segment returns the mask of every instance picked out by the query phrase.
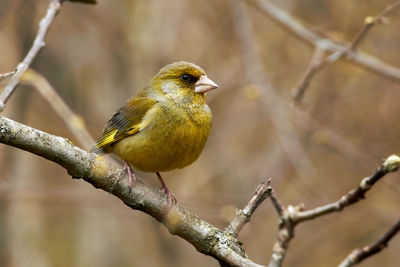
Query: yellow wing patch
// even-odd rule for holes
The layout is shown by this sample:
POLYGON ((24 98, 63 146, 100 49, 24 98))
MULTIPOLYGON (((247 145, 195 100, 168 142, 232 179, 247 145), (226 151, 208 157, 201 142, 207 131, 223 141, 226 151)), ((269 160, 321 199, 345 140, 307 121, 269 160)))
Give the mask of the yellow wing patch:
POLYGON ((114 129, 104 133, 95 146, 94 149, 103 149, 112 144, 128 136, 136 134, 139 130, 140 129, 140 125, 135 125, 127 131, 119 132, 118 129, 114 129))
POLYGON ((152 109, 157 102, 155 99, 150 99, 145 96, 146 90, 141 93, 141 97, 131 97, 125 105, 118 109, 112 117, 107 123, 102 135, 92 150, 92 152, 111 152, 110 150, 113 144, 129 136, 136 134, 140 130, 144 123, 145 118, 148 111, 152 109))
POLYGON ((105 146, 114 142, 115 142, 115 134, 116 134, 118 130, 116 129, 113 130, 105 133, 104 134, 99 140, 96 145, 96 148, 101 148, 105 146))

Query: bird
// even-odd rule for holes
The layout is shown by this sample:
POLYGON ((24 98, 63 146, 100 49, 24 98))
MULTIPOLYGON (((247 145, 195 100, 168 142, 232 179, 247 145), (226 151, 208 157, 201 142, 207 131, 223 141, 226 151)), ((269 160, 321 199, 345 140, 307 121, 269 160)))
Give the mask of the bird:
POLYGON ((102 134, 91 151, 98 153, 113 153, 125 162, 124 168, 128 173, 130 186, 137 178, 131 166, 137 170, 156 173, 161 185, 162 192, 167 195, 168 203, 177 202, 176 197, 167 186, 160 173, 188 166, 198 158, 206 143, 210 132, 212 117, 211 110, 206 103, 206 93, 217 88, 217 84, 208 77, 202 68, 193 63, 182 61, 164 66, 150 81, 143 89, 129 99, 123 106, 119 108, 107 122, 102 134))

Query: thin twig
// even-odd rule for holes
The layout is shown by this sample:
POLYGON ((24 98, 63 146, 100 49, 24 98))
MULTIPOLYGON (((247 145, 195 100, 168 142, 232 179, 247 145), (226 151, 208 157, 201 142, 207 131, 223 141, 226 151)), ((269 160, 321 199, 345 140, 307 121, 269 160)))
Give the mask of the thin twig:
POLYGON ((38 73, 32 69, 28 69, 21 78, 21 83, 29 84, 37 89, 40 94, 41 94, 60 117, 74 136, 75 136, 84 149, 90 149, 95 142, 95 141, 89 133, 86 128, 85 123, 82 117, 73 112, 58 94, 54 88, 50 84, 45 77, 38 73))
POLYGON ((294 89, 294 93, 293 97, 296 103, 300 103, 305 92, 315 74, 329 64, 334 62, 344 57, 351 52, 355 52, 360 43, 364 40, 368 32, 377 24, 385 22, 384 16, 387 15, 398 7, 400 6, 400 2, 393 4, 388 6, 379 14, 375 17, 369 16, 364 19, 364 25, 360 31, 355 38, 348 47, 347 49, 336 51, 326 58, 323 57, 326 51, 326 45, 327 41, 325 39, 321 42, 315 42, 314 45, 316 46, 314 54, 306 71, 296 87, 294 89))
POLYGON ((42 18, 39 24, 39 29, 32 46, 22 62, 18 64, 17 68, 15 73, 3 91, 0 96, 0 112, 4 110, 6 103, 17 87, 22 75, 28 68, 32 63, 38 53, 45 45, 44 39, 49 28, 54 19, 61 7, 63 0, 52 0, 49 5, 47 9, 46 15, 42 18))
POLYGON ((291 240, 293 238, 296 225, 304 221, 306 221, 334 212, 340 211, 345 207, 355 203, 364 198, 366 192, 370 190, 374 184, 387 174, 398 170, 400 165, 400 158, 396 155, 391 155, 378 167, 372 175, 363 179, 357 188, 349 192, 336 202, 312 209, 307 211, 303 211, 303 205, 295 206, 290 205, 285 209, 277 200, 273 193, 270 198, 274 205, 280 215, 279 229, 277 239, 274 245, 269 265, 269 267, 278 267, 282 266, 283 261, 287 253, 288 247, 291 240))
POLYGON ((225 230, 237 236, 241 230, 244 226, 246 224, 250 221, 252 215, 257 208, 271 193, 272 189, 270 186, 270 180, 263 182, 256 188, 253 196, 248 203, 243 209, 239 209, 236 211, 236 215, 229 225, 225 230))
POLYGON ((273 205, 279 216, 280 217, 282 217, 283 216, 284 208, 283 206, 278 199, 275 194, 274 190, 271 191, 270 199, 273 205))
POLYGON ((396 155, 391 155, 378 167, 372 175, 363 179, 358 187, 350 191, 339 199, 338 201, 319 207, 306 211, 302 211, 295 213, 291 216, 292 221, 296 224, 303 221, 314 219, 323 215, 329 214, 329 213, 341 211, 345 207, 355 203, 364 198, 365 194, 370 190, 372 186, 389 172, 397 171, 399 167, 400 163, 400 158, 396 155))
POLYGON ((364 19, 364 26, 356 37, 351 44, 349 48, 349 50, 355 51, 357 48, 361 42, 372 28, 374 26, 378 24, 384 23, 386 22, 385 17, 386 16, 400 6, 400 2, 397 2, 387 6, 382 12, 375 17, 369 16, 364 19))
MULTIPOLYGON (((323 42, 326 50, 335 53, 336 52, 341 53, 349 48, 352 44, 346 44, 335 42, 317 33, 306 26, 299 20, 290 15, 290 14, 274 5, 271 1, 261 0, 244 0, 254 6, 258 7, 257 10, 259 10, 289 31, 301 39, 314 46, 319 43, 323 42)), ((392 66, 368 54, 350 50, 345 54, 345 59, 366 69, 388 78, 392 79, 400 83, 400 68, 392 66)))
POLYGON ((7 79, 13 76, 16 72, 16 70, 6 73, 2 74, 0 74, 0 81, 5 80, 3 79, 7 79))
POLYGON ((322 68, 323 59, 325 52, 326 51, 318 46, 316 48, 313 56, 310 63, 298 84, 294 89, 294 96, 293 96, 296 102, 300 103, 303 96, 305 91, 308 87, 312 79, 316 73, 320 68, 322 68))
POLYGON ((340 263, 339 267, 349 267, 359 263, 365 259, 379 252, 388 246, 389 241, 400 231, 400 218, 387 232, 376 241, 371 244, 360 249, 356 249, 351 253, 340 263))

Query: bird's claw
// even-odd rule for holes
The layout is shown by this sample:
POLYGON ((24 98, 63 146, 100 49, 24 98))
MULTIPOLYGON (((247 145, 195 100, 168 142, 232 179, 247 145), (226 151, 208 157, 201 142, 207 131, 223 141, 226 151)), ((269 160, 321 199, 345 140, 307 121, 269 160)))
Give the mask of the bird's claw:
POLYGON ((161 190, 163 193, 167 195, 169 205, 172 206, 171 203, 176 204, 177 202, 177 200, 175 196, 167 187, 163 187, 161 190))
POLYGON ((124 170, 126 170, 128 175, 129 182, 129 186, 133 186, 131 185, 136 182, 138 178, 136 176, 133 170, 132 170, 130 165, 126 162, 125 162, 124 166, 124 170))

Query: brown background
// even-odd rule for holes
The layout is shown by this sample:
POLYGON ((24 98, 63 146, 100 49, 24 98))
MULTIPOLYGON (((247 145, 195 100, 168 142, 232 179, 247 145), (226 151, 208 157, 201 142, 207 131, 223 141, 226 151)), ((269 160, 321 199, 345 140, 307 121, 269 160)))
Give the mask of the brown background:
MULTIPOLYGON (((246 79, 244 64, 232 13, 232 1, 178 0, 101 1, 95 6, 66 2, 52 25, 46 40, 46 45, 32 67, 45 76, 74 111, 83 117, 90 132, 97 138, 110 115, 130 96, 139 90, 163 65, 180 60, 192 61, 203 67, 220 88, 208 94, 208 102, 213 112, 213 128, 205 149, 199 159, 188 168, 163 174, 169 186, 183 205, 208 221, 220 227, 225 227, 234 214, 234 209, 245 205, 259 182, 270 176, 277 195, 285 205, 303 203, 309 208, 336 200, 374 170, 383 158, 399 151, 400 84, 344 61, 336 62, 317 74, 305 96, 306 108, 302 110, 292 106, 291 91, 306 69, 313 52, 312 47, 292 35, 252 7, 247 8, 252 22, 255 40, 266 75, 291 114, 303 113, 313 121, 289 120, 296 130, 289 135, 298 137, 305 151, 302 156, 311 162, 310 168, 300 171, 284 152, 272 122, 282 116, 264 107, 260 90, 246 79)), ((25 152, 0 145, 0 266, 218 266, 216 260, 198 253, 188 242, 169 234, 165 228, 147 215, 128 209, 117 199, 79 180, 73 180, 57 165, 25 152)), ((386 177, 367 194, 367 199, 341 212, 302 224, 296 229, 284 266, 335 266, 351 251, 375 240, 398 219, 400 204, 400 176, 397 172, 386 177)), ((360 29, 366 16, 379 14, 390 1, 308 0, 304 1, 276 1, 282 8, 335 40, 351 41, 360 29)), ((32 43, 40 19, 44 14, 49 1, 1 0, 0 5, 0 73, 11 71, 24 56, 32 43)), ((66 137, 77 143, 58 116, 32 87, 20 86, 9 102, 3 115, 45 131, 66 137)), ((267 200, 255 214, 239 237, 251 259, 260 264, 268 262, 277 231, 277 215, 267 200)), ((399 67, 400 53, 400 11, 390 14, 390 24, 375 26, 359 49, 399 67)), ((385 251, 364 262, 362 266, 399 266, 400 237, 396 236, 385 251)), ((155 174, 138 173, 140 177, 155 186, 159 186, 155 174)))

